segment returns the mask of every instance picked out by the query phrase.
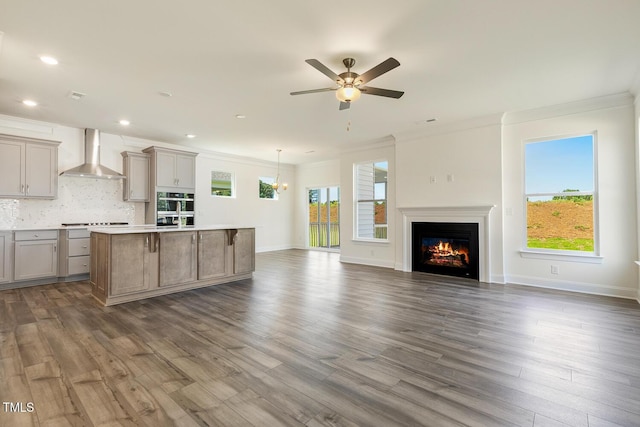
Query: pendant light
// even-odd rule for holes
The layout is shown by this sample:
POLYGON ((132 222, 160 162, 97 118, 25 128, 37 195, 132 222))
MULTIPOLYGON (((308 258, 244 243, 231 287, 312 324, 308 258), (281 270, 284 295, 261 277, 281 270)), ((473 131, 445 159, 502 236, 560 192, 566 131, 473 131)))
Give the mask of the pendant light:
POLYGON ((275 181, 272 185, 272 187, 276 193, 280 194, 280 190, 287 190, 289 184, 285 183, 280 183, 280 155, 281 149, 277 149, 278 156, 277 159, 277 173, 275 181))

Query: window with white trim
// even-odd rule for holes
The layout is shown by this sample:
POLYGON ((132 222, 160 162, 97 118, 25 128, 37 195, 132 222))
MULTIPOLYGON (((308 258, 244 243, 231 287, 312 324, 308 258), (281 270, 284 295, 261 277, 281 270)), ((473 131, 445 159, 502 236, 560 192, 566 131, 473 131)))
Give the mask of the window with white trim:
POLYGON ((388 161, 379 161, 377 162, 358 163, 354 165, 355 173, 354 193, 355 199, 355 237, 358 239, 376 239, 387 240, 387 185, 388 161))
POLYGON ((233 173, 229 172, 215 171, 211 171, 211 196, 230 197, 235 197, 234 178, 233 173))
POLYGON ((275 190, 273 185, 276 181, 276 177, 266 177, 262 176, 264 177, 259 177, 259 199, 269 199, 278 200, 278 194, 275 190))
POLYGON ((586 254, 597 254, 597 226, 596 158, 595 154, 596 148, 595 134, 586 134, 573 137, 528 141, 524 144, 525 169, 526 249, 550 252, 578 252, 586 254))

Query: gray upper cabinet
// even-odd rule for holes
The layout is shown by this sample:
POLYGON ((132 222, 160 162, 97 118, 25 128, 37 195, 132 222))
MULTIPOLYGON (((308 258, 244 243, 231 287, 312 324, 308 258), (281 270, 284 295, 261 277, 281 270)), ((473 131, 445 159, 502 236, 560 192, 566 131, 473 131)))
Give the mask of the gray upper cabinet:
POLYGON ((150 147, 142 151, 151 155, 151 176, 154 182, 152 187, 168 189, 179 189, 184 191, 195 190, 195 166, 197 153, 154 147, 150 147))
POLYGON ((58 177, 58 162, 57 153, 59 142, 4 135, 0 135, 0 197, 53 199, 57 197, 58 177))
POLYGON ((123 186, 123 200, 134 202, 148 202, 150 199, 150 184, 149 180, 150 164, 150 155, 145 153, 125 152, 120 153, 123 157, 123 170, 126 177, 123 186))

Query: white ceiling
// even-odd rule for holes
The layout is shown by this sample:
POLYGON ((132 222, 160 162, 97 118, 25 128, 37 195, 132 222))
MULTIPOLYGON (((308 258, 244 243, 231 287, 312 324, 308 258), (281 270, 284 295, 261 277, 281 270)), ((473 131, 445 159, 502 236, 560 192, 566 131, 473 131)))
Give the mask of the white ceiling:
POLYGON ((219 152, 275 160, 277 148, 282 148, 282 162, 298 164, 334 158, 336 151, 397 133, 510 111, 515 111, 636 90, 640 71, 640 0, 452 0, 342 1, 258 0, 214 1, 120 0, 98 1, 76 0, 0 0, 0 30, 4 33, 0 47, 0 113, 83 128, 92 127, 110 133, 186 145, 219 152), (371 86, 406 91, 400 100, 364 95, 348 110, 340 112, 333 92, 291 96, 288 92, 333 86, 329 79, 303 61, 314 57, 337 73, 343 72, 342 58, 355 57, 355 72, 361 73, 393 55, 402 65, 371 82, 371 86), (48 67, 38 59, 41 54, 56 56, 61 63, 48 67), (27 97, 40 102, 38 107, 28 108, 20 102, 27 97), (70 90, 87 95, 77 102, 68 97, 70 90), (122 117, 132 121, 126 129, 117 123, 122 117), (187 141, 186 133, 198 134, 196 139, 187 141), (439 121, 428 125, 423 121, 436 117, 439 121), (238 113, 248 116, 243 121, 235 118, 238 113))

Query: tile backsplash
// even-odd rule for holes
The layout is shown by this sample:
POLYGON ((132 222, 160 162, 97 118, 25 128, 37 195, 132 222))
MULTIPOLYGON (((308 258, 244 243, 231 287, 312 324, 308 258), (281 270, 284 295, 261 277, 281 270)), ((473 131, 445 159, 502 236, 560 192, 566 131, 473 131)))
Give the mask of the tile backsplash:
POLYGON ((57 227, 64 223, 107 222, 126 222, 133 224, 144 222, 144 203, 133 203, 122 201, 122 180, 111 180, 60 176, 58 184, 58 198, 53 200, 21 199, 0 199, 0 229, 16 229, 46 227, 57 227))

